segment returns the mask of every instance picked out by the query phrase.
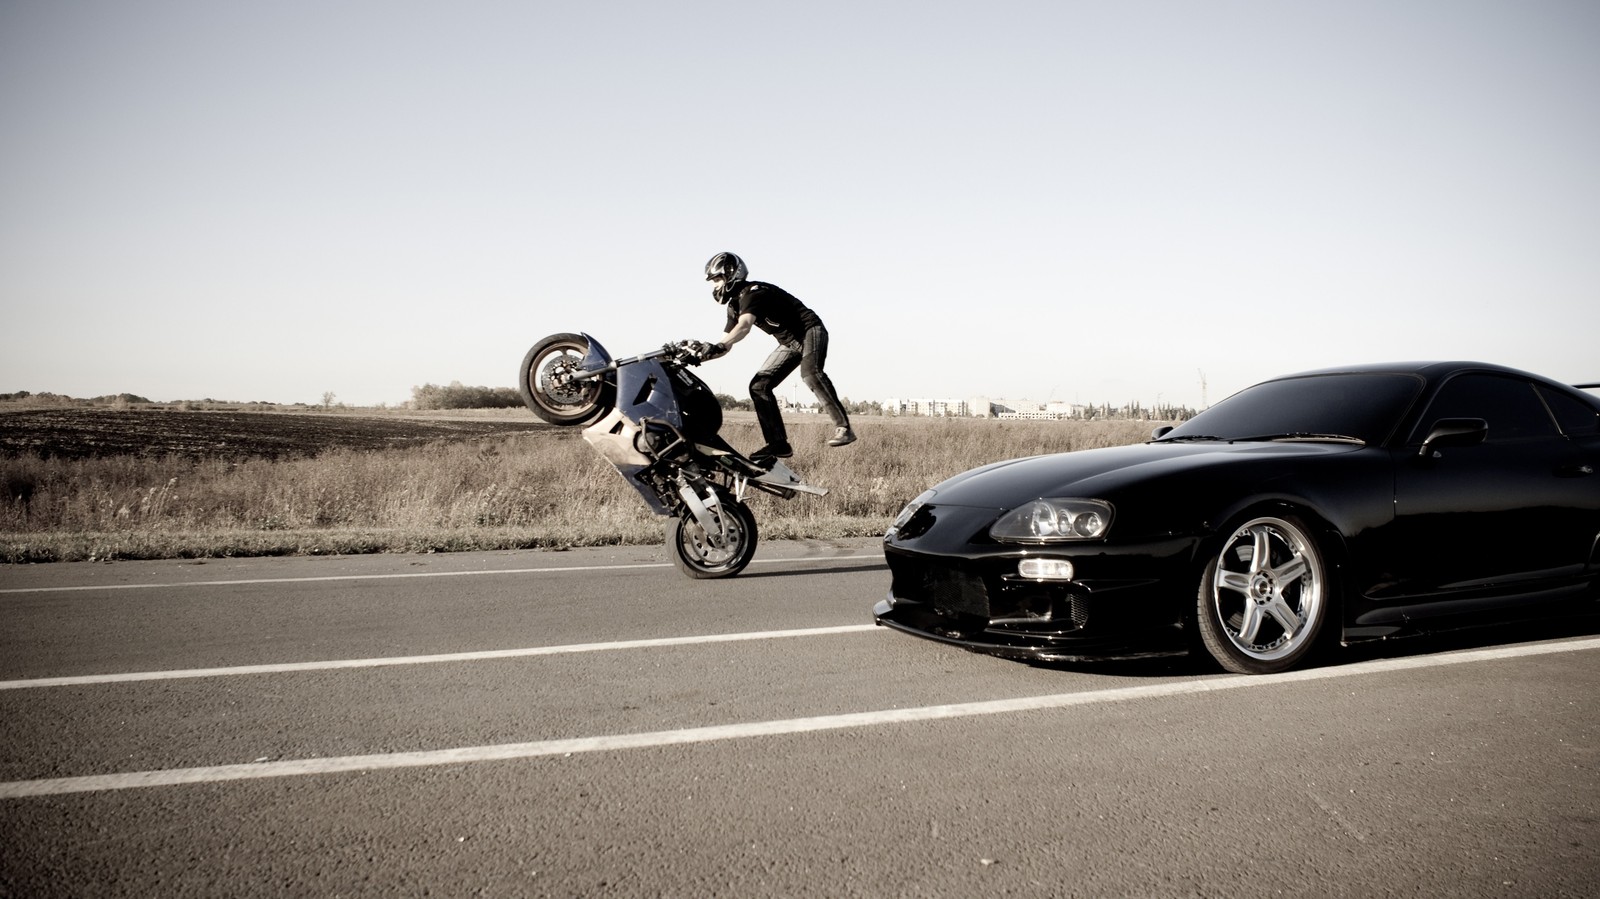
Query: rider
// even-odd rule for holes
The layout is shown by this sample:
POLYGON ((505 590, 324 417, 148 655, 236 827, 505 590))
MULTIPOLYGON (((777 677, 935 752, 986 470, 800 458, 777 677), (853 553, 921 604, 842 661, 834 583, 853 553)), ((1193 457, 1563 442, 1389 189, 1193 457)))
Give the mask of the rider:
POLYGON ((710 359, 724 354, 756 326, 772 335, 779 344, 750 381, 750 395, 766 444, 750 456, 757 462, 793 455, 773 389, 798 367, 805 383, 832 419, 836 430, 826 444, 838 448, 856 440, 847 415, 824 368, 828 345, 828 332, 818 315, 789 293, 769 283, 749 280, 746 263, 734 253, 724 252, 713 256, 706 266, 706 279, 713 283, 713 298, 727 306, 725 333, 712 343, 710 359))

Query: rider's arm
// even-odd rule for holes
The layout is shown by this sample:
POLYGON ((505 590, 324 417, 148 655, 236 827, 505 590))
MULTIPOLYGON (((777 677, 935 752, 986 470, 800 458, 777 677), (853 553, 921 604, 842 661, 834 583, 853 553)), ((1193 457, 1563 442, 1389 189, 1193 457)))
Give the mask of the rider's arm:
POLYGON ((744 338, 751 330, 755 321, 755 314, 746 312, 740 315, 734 325, 716 341, 724 346, 730 347, 744 338))

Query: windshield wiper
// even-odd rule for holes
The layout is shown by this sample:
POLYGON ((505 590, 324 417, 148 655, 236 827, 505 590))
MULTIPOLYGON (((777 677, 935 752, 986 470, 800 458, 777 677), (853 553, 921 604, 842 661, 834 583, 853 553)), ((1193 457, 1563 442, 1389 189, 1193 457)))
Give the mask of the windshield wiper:
POLYGON ((1367 444, 1364 439, 1347 435, 1311 432, 1287 432, 1285 433, 1260 435, 1256 436, 1231 438, 1235 442, 1294 441, 1323 441, 1342 442, 1363 445, 1367 444))
POLYGON ((1210 435, 1180 435, 1176 436, 1163 436, 1157 439, 1153 442, 1175 442, 1198 441, 1217 441, 1223 439, 1216 436, 1210 435))

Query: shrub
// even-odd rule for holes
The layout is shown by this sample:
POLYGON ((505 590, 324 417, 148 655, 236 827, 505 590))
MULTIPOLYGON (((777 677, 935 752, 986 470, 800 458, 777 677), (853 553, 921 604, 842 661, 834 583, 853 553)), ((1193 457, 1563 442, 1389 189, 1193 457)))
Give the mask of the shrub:
POLYGON ((428 384, 412 388, 412 407, 418 410, 474 409, 483 408, 507 408, 523 405, 518 391, 509 388, 467 387, 456 381, 447 386, 428 384))

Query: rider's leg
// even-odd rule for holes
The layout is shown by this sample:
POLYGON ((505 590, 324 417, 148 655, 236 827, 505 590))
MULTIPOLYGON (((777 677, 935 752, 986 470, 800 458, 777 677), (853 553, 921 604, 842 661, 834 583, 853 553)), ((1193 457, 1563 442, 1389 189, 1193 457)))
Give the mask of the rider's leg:
POLYGON ((751 456, 762 455, 786 457, 792 454, 774 389, 780 383, 801 364, 802 354, 800 348, 780 345, 769 356, 750 382, 750 395, 766 446, 751 456))
POLYGON ((828 334, 825 327, 817 326, 809 329, 805 336, 801 366, 801 377, 835 424, 835 433, 828 442, 830 446, 841 446, 852 442, 856 439, 845 410, 830 379, 824 370, 828 345, 828 334))

